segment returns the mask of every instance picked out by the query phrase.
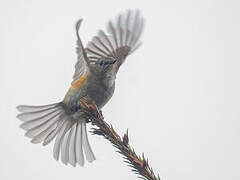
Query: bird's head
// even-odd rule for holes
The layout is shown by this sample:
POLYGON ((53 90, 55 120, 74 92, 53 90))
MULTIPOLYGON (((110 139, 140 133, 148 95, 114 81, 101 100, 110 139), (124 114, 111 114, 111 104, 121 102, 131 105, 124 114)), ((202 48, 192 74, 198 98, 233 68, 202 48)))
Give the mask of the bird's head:
POLYGON ((111 74, 116 72, 114 71, 116 68, 116 62, 117 60, 111 57, 103 57, 101 58, 96 62, 95 66, 97 66, 97 73, 101 75, 102 76, 110 75, 111 74))
POLYGON ((118 60, 111 57, 103 57, 99 59, 96 64, 97 68, 97 73, 100 78, 103 79, 104 83, 108 86, 114 85, 113 84, 116 77, 117 62, 116 64, 116 61, 118 60))

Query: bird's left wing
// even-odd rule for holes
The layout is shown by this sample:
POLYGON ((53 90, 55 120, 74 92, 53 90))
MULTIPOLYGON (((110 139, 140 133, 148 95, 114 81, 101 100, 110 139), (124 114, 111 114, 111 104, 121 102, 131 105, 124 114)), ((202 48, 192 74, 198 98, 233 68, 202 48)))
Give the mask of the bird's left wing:
POLYGON ((84 48, 83 47, 79 34, 79 29, 82 22, 82 19, 81 19, 77 21, 76 26, 77 43, 77 49, 76 47, 77 57, 77 61, 75 65, 75 71, 73 76, 73 80, 72 83, 73 83, 82 76, 88 72, 90 68, 88 59, 87 54, 84 48))

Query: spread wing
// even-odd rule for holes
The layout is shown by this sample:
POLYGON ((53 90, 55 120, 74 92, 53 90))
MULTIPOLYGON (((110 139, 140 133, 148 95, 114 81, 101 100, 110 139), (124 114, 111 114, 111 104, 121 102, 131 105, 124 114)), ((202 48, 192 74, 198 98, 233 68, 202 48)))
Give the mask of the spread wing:
POLYGON ((140 38, 142 33, 144 24, 144 20, 140 14, 139 10, 133 11, 128 11, 121 14, 113 21, 109 21, 107 25, 107 33, 101 30, 99 31, 97 36, 94 36, 92 40, 87 44, 86 52, 87 52, 90 65, 95 63, 103 57, 109 57, 113 58, 117 60, 117 70, 122 65, 128 55, 135 51, 141 44, 140 38))
POLYGON ((92 40, 88 43, 86 49, 84 49, 78 32, 82 21, 82 18, 76 23, 77 45, 77 49, 76 47, 78 57, 75 66, 75 72, 73 76, 73 81, 72 83, 78 79, 92 68, 98 68, 94 65, 102 58, 107 57, 111 57, 108 59, 113 59, 117 60, 117 71, 125 60, 127 56, 134 52, 134 51, 140 47, 141 43, 140 38, 143 31, 144 24, 144 20, 139 11, 138 10, 134 11, 128 11, 121 14, 113 21, 109 21, 107 24, 107 33, 101 30, 98 32, 97 36, 94 36, 92 40))
POLYGON ((85 49, 83 47, 79 34, 79 29, 82 22, 82 19, 81 19, 77 21, 76 26, 77 42, 77 46, 76 50, 77 54, 77 61, 75 65, 75 71, 73 77, 73 81, 72 83, 78 79, 87 72, 89 71, 89 63, 85 49))

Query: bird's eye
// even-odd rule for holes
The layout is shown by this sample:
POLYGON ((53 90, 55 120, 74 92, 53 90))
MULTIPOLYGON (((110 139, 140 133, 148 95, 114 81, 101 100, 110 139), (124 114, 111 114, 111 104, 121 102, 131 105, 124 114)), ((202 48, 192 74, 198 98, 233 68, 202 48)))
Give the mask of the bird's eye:
POLYGON ((101 67, 103 65, 103 61, 101 61, 100 64, 101 67))

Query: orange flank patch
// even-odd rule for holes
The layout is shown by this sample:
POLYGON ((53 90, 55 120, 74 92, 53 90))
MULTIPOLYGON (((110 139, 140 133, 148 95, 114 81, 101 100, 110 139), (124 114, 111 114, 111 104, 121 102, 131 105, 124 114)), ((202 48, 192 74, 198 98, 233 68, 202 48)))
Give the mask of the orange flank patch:
POLYGON ((84 83, 88 76, 88 73, 87 73, 83 75, 79 78, 73 82, 71 88, 78 88, 79 87, 84 83))
POLYGON ((87 78, 89 74, 87 73, 83 75, 72 83, 72 85, 67 92, 64 98, 64 101, 66 101, 70 93, 74 91, 74 89, 81 87, 81 86, 85 81, 87 78))

